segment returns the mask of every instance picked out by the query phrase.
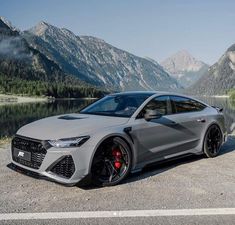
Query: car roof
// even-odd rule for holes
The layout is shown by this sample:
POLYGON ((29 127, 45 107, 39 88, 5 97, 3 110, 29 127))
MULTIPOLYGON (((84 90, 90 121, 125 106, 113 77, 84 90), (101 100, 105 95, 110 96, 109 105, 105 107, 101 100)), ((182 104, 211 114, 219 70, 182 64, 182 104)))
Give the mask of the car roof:
POLYGON ((125 91, 123 92, 113 93, 109 95, 117 96, 126 95, 145 95, 149 97, 154 96, 167 95, 183 97, 189 98, 197 101, 202 103, 203 104, 207 106, 209 106, 209 105, 202 101, 194 97, 189 95, 185 95, 177 92, 173 92, 157 91, 125 91))
POLYGON ((155 96, 160 95, 173 95, 185 97, 189 97, 192 98, 191 96, 187 96, 176 92, 172 92, 158 91, 125 91, 123 92, 113 93, 109 95, 116 95, 114 96, 125 95, 150 95, 148 96, 157 95, 155 96))
POLYGON ((150 91, 125 91, 123 92, 113 93, 110 95, 116 95, 114 96, 118 95, 116 96, 121 95, 150 95, 148 96, 154 95, 158 93, 160 94, 164 93, 164 94, 167 92, 150 91))

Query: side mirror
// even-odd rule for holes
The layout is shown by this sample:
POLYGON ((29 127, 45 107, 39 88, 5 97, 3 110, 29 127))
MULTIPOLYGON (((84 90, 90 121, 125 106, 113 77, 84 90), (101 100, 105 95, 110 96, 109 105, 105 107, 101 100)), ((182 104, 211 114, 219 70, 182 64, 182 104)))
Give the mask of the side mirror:
POLYGON ((156 110, 151 110, 147 109, 145 114, 144 117, 146 121, 149 121, 153 119, 157 119, 162 117, 162 115, 156 110))

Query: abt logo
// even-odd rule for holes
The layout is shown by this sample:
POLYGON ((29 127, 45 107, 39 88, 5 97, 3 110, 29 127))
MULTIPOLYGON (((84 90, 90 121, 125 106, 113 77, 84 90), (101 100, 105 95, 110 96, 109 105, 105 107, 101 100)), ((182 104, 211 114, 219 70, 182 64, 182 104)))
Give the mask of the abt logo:
POLYGON ((19 157, 24 157, 24 152, 19 151, 18 156, 19 157))

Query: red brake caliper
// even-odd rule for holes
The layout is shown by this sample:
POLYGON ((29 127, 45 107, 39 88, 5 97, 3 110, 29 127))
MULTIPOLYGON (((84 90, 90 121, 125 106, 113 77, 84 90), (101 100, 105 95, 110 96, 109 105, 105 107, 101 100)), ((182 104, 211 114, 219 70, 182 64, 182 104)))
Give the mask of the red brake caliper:
POLYGON ((122 157, 122 151, 121 153, 120 149, 116 148, 112 150, 112 155, 115 157, 114 166, 116 169, 120 169, 122 165, 122 162, 121 164, 120 160, 122 157))

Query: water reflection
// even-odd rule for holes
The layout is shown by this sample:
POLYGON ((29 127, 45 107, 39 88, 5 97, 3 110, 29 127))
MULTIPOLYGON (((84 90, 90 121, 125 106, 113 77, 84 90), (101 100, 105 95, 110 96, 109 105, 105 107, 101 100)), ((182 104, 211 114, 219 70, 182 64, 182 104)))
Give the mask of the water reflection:
MULTIPOLYGON (((95 100, 59 100, 61 101, 48 102, 48 103, 44 102, 44 103, 41 102, 35 103, 19 104, 0 106, 0 137, 7 136, 11 136, 22 126, 30 122, 49 116, 67 113, 76 112, 90 103, 95 100)), ((224 109, 224 113, 226 120, 226 124, 228 132, 230 133, 235 130, 235 101, 232 101, 227 98, 204 98, 200 97, 200 99, 206 102, 210 105, 221 107, 224 109)))
POLYGON ((223 112, 225 116, 225 120, 228 133, 231 133, 235 131, 235 101, 233 101, 228 98, 220 98, 204 97, 200 97, 198 98, 205 102, 209 104, 210 105, 217 106, 221 108, 223 108, 223 112))
POLYGON ((60 114, 76 112, 88 104, 92 102, 92 100, 59 100, 61 101, 47 102, 30 103, 24 104, 16 104, 0 106, 0 137, 8 136, 12 136, 20 127, 30 122, 46 117, 60 114))

